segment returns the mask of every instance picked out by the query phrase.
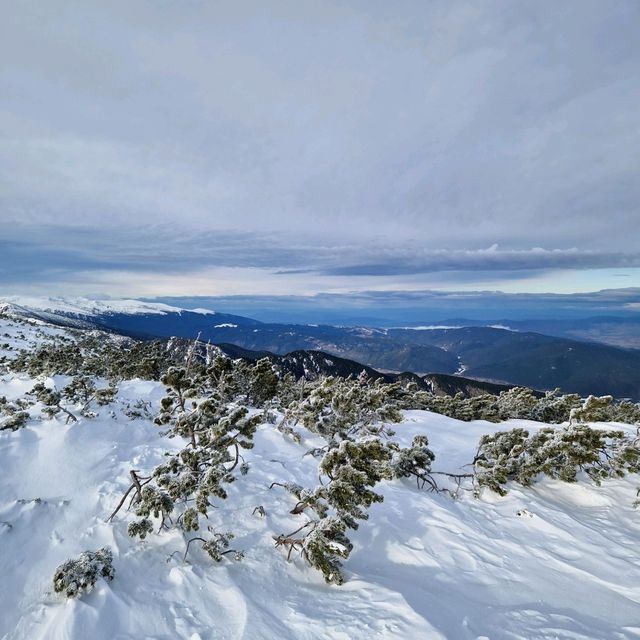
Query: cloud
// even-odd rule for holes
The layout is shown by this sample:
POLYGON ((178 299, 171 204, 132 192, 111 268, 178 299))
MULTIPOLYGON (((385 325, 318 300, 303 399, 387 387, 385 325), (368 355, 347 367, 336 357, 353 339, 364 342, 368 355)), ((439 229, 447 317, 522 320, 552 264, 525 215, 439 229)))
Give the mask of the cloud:
POLYGON ((426 274, 440 274, 440 280, 451 284, 473 282, 479 279, 513 280, 524 279, 540 272, 567 269, 640 268, 640 253, 569 249, 552 249, 504 250, 495 245, 485 249, 425 250, 408 241, 404 246, 348 243, 340 244, 312 243, 302 234, 265 233, 256 231, 195 231, 164 223, 144 227, 135 225, 75 226, 14 224, 7 228, 0 243, 0 285, 33 280, 49 282, 72 277, 74 273, 106 272, 111 270, 120 274, 153 273, 182 276, 186 283, 190 276, 214 268, 256 269, 262 271, 274 280, 294 279, 297 283, 320 277, 352 281, 391 278, 409 279, 426 274))
POLYGON ((0 43, 0 173, 1 283, 66 286, 75 273, 158 273, 170 277, 200 273, 209 268, 262 269, 276 288, 288 277, 300 289, 317 289, 318 278, 340 278, 345 289, 367 278, 405 278, 437 272, 455 285, 489 273, 512 280, 540 270, 638 267, 640 183, 637 179, 640 118, 638 2, 622 0, 606 6, 598 0, 525 3, 490 1, 371 3, 268 1, 163 4, 118 0, 105 4, 55 0, 41 4, 17 3, 4 15, 0 43))
POLYGON ((505 271, 571 269, 588 269, 614 267, 640 267, 640 253, 628 253, 605 251, 570 249, 544 249, 538 247, 526 250, 499 250, 496 244, 483 250, 456 250, 416 251, 412 253, 408 250, 383 252, 382 260, 357 264, 352 263, 330 268, 325 271, 333 275, 375 275, 412 274, 445 271, 505 271))

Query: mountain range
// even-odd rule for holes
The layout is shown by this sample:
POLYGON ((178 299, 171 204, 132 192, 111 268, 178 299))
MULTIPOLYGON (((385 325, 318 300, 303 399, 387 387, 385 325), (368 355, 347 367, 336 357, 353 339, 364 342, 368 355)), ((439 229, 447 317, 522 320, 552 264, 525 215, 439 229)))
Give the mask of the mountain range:
MULTIPOLYGON (((288 356, 291 363, 311 358, 315 363, 338 357, 342 363, 355 360, 356 369, 366 365, 388 376, 407 371, 417 374, 444 374, 454 380, 464 374, 464 378, 489 383, 526 386, 539 390, 559 388, 566 392, 603 395, 640 400, 640 350, 528 331, 514 331, 513 323, 503 326, 430 326, 403 328, 344 327, 327 325, 264 323, 247 317, 204 310, 187 310, 162 304, 123 300, 8 298, 3 302, 16 313, 64 326, 98 328, 140 339, 179 337, 219 345, 235 357, 253 358, 265 355, 288 356)), ((333 366, 325 365, 325 373, 331 373, 333 366)))

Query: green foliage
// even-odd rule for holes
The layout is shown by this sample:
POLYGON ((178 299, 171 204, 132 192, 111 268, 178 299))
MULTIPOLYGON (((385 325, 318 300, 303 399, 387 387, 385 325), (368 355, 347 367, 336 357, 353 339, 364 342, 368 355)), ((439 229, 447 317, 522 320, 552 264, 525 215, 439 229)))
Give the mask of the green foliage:
POLYGON ((110 582, 116 574, 112 564, 112 553, 109 547, 103 547, 94 552, 85 551, 76 559, 68 560, 57 568, 54 574, 53 580, 54 592, 62 593, 69 598, 77 597, 92 590, 98 578, 101 577, 110 582))
POLYGON ((268 358, 264 358, 257 361, 254 366, 250 368, 248 375, 248 400, 253 406, 260 407, 275 397, 278 390, 278 377, 271 362, 268 358))
POLYGON ((154 417, 151 402, 141 399, 132 402, 124 401, 122 407, 123 412, 130 420, 143 419, 147 419, 152 420, 154 417))
POLYGON ((234 559, 238 561, 244 557, 244 552, 229 549, 230 542, 234 537, 232 533, 216 533, 211 537, 202 543, 202 549, 207 553, 210 558, 216 562, 220 562, 227 553, 234 553, 234 559))
POLYGON ((97 405, 101 406, 105 406, 110 404, 114 401, 116 396, 118 392, 118 388, 112 385, 104 388, 96 389, 94 396, 95 401, 97 405))
POLYGON ((305 389, 307 386, 307 381, 303 378, 297 381, 292 374, 287 373, 278 377, 278 385, 276 394, 275 403, 281 409, 286 410, 293 402, 302 400, 305 396, 305 389))
POLYGON ((304 540, 302 551, 303 555, 310 565, 322 573, 327 583, 340 585, 344 583, 344 578, 340 558, 347 559, 354 547, 346 534, 347 526, 343 519, 327 517, 318 522, 304 540))
POLYGON ((171 359, 160 341, 140 342, 124 338, 118 338, 92 333, 76 333, 73 342, 61 337, 53 338, 31 350, 21 350, 9 365, 12 370, 25 372, 33 377, 59 375, 100 377, 112 380, 117 380, 138 378, 154 380, 158 380, 163 372, 171 365, 171 359))
POLYGON ((147 518, 141 518, 140 520, 129 523, 127 531, 130 537, 138 537, 141 539, 145 539, 148 534, 153 532, 153 524, 151 520, 147 518))
POLYGON ((540 398, 530 389, 515 387, 496 395, 488 394, 467 398, 461 393, 451 396, 438 396, 426 391, 415 391, 411 393, 405 393, 398 399, 399 407, 406 409, 424 409, 463 421, 480 420, 499 422, 511 419, 525 419, 554 424, 571 421, 576 422, 596 421, 632 424, 640 423, 640 404, 628 402, 613 402, 609 395, 599 398, 591 396, 584 401, 576 394, 562 394, 559 389, 548 391, 540 398))
POLYGON ((353 546, 346 533, 347 529, 358 529, 358 520, 367 520, 369 516, 366 510, 370 505, 384 501, 382 495, 373 490, 380 481, 394 477, 391 462, 394 450, 378 439, 370 439, 357 442, 345 440, 327 452, 319 465, 319 471, 329 480, 310 492, 294 485, 287 488, 300 500, 291 513, 302 513, 306 510, 313 511, 317 515, 292 534, 276 536, 276 546, 289 546, 289 556, 294 548, 298 550, 311 566, 322 573, 327 583, 340 584, 344 582, 341 559, 348 559, 353 546), (293 537, 303 530, 307 531, 302 537, 293 537))
POLYGON ((390 466, 392 451, 378 439, 359 442, 344 441, 336 448, 329 450, 319 465, 320 472, 328 477, 330 482, 316 490, 316 497, 325 500, 330 508, 336 513, 337 517, 343 520, 349 528, 358 529, 357 521, 369 519, 365 509, 375 502, 382 502, 383 498, 371 488, 381 481, 392 477, 390 466))
POLYGON ((86 404, 94 397, 96 390, 96 386, 95 381, 91 377, 84 375, 77 375, 64 388, 62 394, 65 399, 75 404, 80 403, 86 404))
POLYGON ((527 430, 519 428, 482 437, 474 463, 477 487, 485 486, 501 495, 507 495, 506 483, 514 481, 524 486, 530 486, 541 474, 568 482, 576 482, 581 470, 597 484, 604 478, 622 477, 627 473, 638 473, 640 469, 640 443, 638 439, 632 439, 622 431, 594 429, 586 425, 579 424, 557 429, 546 426, 531 436, 527 430))
POLYGON ((39 402, 43 405, 41 410, 47 417, 52 418, 63 411, 62 404, 62 394, 56 390, 48 388, 41 382, 37 382, 29 393, 29 394, 34 396, 38 402, 39 402))
POLYGON ((383 496, 374 489, 381 481, 412 476, 435 485, 430 479, 431 463, 434 458, 425 436, 417 436, 409 448, 401 448, 396 442, 380 440, 380 436, 389 437, 394 433, 385 426, 385 422, 399 422, 402 418, 398 405, 408 393, 415 393, 398 384, 388 385, 379 380, 373 382, 364 375, 355 380, 329 377, 305 384, 301 389, 301 397, 290 404, 280 429, 295 433, 291 427, 300 423, 309 430, 322 436, 327 442, 327 446, 308 452, 323 456, 319 466, 319 475, 327 479, 312 491, 295 485, 285 486, 299 501, 291 513, 296 514, 313 512, 314 516, 294 532, 275 537, 276 545, 288 547, 290 555, 295 549, 316 569, 320 571, 328 583, 343 584, 342 561, 349 557, 352 546, 346 531, 358 529, 359 521, 369 519, 368 508, 375 503, 382 502, 383 496))
POLYGON ((427 483, 431 472, 431 464, 435 459, 435 455, 428 446, 428 437, 423 435, 418 435, 413 438, 412 445, 407 448, 396 448, 391 464, 392 473, 394 478, 407 478, 412 476, 427 483))
POLYGON ((62 401, 62 395, 54 389, 47 388, 43 382, 37 382, 28 394, 35 396, 36 400, 45 405, 52 406, 56 406, 62 401))
POLYGON ((206 373, 209 384, 216 392, 218 396, 222 401, 229 402, 242 398, 247 392, 247 377, 248 365, 240 360, 232 360, 226 357, 219 356, 214 359, 212 364, 207 368, 206 373))
MULTIPOLYGON (((201 387, 196 380, 188 375, 185 368, 172 366, 168 370, 161 378, 161 382, 167 387, 167 395, 161 401, 161 411, 154 421, 159 425, 164 425, 171 422, 176 414, 183 415, 187 413, 187 403, 189 399, 199 395, 202 391, 201 387)), ((179 435, 184 435, 178 430, 173 430, 179 435)))
POLYGON ((0 396, 0 431, 6 430, 17 431, 25 426, 30 417, 29 411, 24 410, 33 404, 25 399, 19 399, 14 402, 8 402, 5 396, 0 396))
POLYGON ((0 431, 6 430, 17 431, 25 426, 30 416, 28 412, 22 411, 16 411, 11 413, 0 419, 0 431))
MULTIPOLYGON (((568 421, 571 415, 571 411, 582 404, 581 398, 576 394, 564 394, 557 388, 551 391, 547 391, 543 397, 538 399, 531 411, 530 415, 524 417, 540 422, 551 424, 557 424, 568 421)), ((509 419, 512 416, 503 414, 505 419, 509 419)))
POLYGON ((145 518, 151 515, 158 518, 165 514, 171 513, 174 507, 174 503, 171 497, 166 492, 159 490, 157 487, 148 485, 143 487, 140 494, 140 498, 136 506, 136 515, 141 516, 145 518))
POLYGON ((606 396, 598 397, 591 395, 584 400, 583 405, 573 409, 570 414, 570 422, 582 422, 593 421, 602 422, 612 420, 612 413, 611 411, 613 400, 612 396, 606 396))
MULTIPOLYGON (((168 522, 186 533, 200 530, 200 516, 208 517, 214 498, 227 499, 227 492, 224 486, 236 480, 235 470, 246 473, 248 468, 240 452, 253 447, 253 436, 261 418, 260 414, 251 415, 249 408, 223 402, 218 391, 207 388, 208 377, 197 374, 190 376, 185 368, 171 367, 161 379, 167 387, 167 395, 161 402, 161 410, 156 420, 158 424, 169 425, 168 437, 183 437, 187 444, 176 453, 167 454, 167 459, 146 478, 140 478, 133 471, 135 493, 132 502, 139 520, 129 525, 129 534, 143 538, 152 530, 150 518, 160 519, 159 529, 168 528, 168 522)), ((194 540, 201 540, 203 549, 216 561, 224 554, 231 534, 217 534, 212 538, 191 538, 188 545, 194 540)))
POLYGON ((105 406, 113 402, 118 390, 114 385, 98 389, 94 378, 86 375, 77 375, 63 389, 61 393, 62 397, 72 404, 81 405, 80 413, 86 417, 93 418, 97 415, 90 408, 91 403, 94 402, 100 406, 105 406))
POLYGON ((393 397, 394 393, 399 385, 388 385, 379 380, 372 382, 367 377, 361 377, 355 380, 333 377, 327 377, 312 385, 308 394, 304 399, 292 403, 287 410, 284 423, 290 426, 300 423, 309 430, 323 436, 329 443, 367 434, 375 435, 385 432, 384 422, 401 422, 402 416, 393 397))
POLYGON ((10 364, 13 371, 24 371, 32 377, 57 374, 64 375, 76 375, 83 369, 83 355, 80 346, 74 343, 70 344, 53 341, 42 345, 30 351, 22 350, 10 364))

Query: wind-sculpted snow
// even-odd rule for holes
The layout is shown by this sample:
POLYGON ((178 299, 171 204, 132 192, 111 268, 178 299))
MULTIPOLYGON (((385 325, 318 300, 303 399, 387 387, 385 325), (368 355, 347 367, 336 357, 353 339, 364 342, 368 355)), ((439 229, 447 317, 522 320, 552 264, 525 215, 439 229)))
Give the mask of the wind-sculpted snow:
MULTIPOLYGON (((208 523, 213 530, 235 532, 234 546, 246 552, 243 561, 214 563, 195 545, 183 560, 185 541, 176 528, 137 541, 126 534, 132 515, 122 510, 111 523, 106 521, 130 483, 129 470, 149 471, 184 445, 179 437, 169 439, 149 418, 131 419, 130 405, 143 400, 153 416, 166 392, 161 383, 135 380, 119 382, 116 400, 108 406, 91 407, 99 416, 67 422, 63 413, 49 420, 34 404, 25 428, 0 432, 0 636, 1 640, 226 639, 266 640, 403 638, 471 640, 568 639, 621 640, 640 636, 639 546, 640 518, 633 505, 640 480, 637 476, 606 480, 599 487, 587 480, 573 485, 544 478, 528 489, 511 483, 506 497, 484 490, 478 499, 463 489, 456 500, 443 493, 427 493, 410 480, 384 481, 377 487, 385 501, 371 505, 368 519, 349 535, 354 548, 344 568, 344 586, 326 585, 322 576, 295 553, 289 563, 284 552, 274 546, 274 537, 300 526, 302 516, 289 513, 297 501, 273 482, 317 486, 319 460, 305 453, 325 441, 298 425, 303 442, 296 443, 268 423, 258 426, 254 448, 243 453, 251 470, 228 486, 229 499, 216 502, 208 523), (114 580, 98 580, 92 592, 70 601, 53 591, 52 577, 58 565, 103 546, 113 550, 114 580)), ((403 422, 393 426, 399 443, 408 447, 415 435, 426 435, 435 454, 434 469, 463 473, 474 457, 480 436, 521 426, 534 434, 542 424, 519 419, 497 424, 481 421, 463 422, 424 411, 405 411, 403 422)), ((21 398, 38 382, 61 389, 70 379, 63 376, 34 379, 18 373, 0 373, 0 395, 12 402, 21 398)), ((33 345, 55 330, 36 325, 4 323, 0 328, 11 348, 33 345)), ((634 434, 634 427, 614 425, 634 434)))
MULTIPOLYGON (((125 517, 108 524, 104 520, 125 489, 129 468, 149 469, 179 443, 166 440, 148 420, 128 421, 118 409, 115 415, 64 425, 62 419, 33 421, 27 428, 0 436, 2 464, 0 515, 3 553, 0 557, 0 637, 5 639, 218 638, 600 638, 632 638, 640 613, 640 590, 636 578, 640 524, 631 505, 635 496, 634 480, 614 480, 601 487, 545 481, 526 491, 514 487, 505 499, 486 492, 479 501, 465 494, 458 500, 419 491, 411 482, 388 482, 383 489, 385 503, 371 507, 371 517, 352 537, 355 547, 346 569, 347 581, 343 587, 330 587, 300 559, 289 563, 273 547, 273 536, 297 526, 290 499, 268 487, 273 481, 315 484, 318 463, 300 446, 288 441, 269 424, 258 428, 255 449, 247 454, 253 469, 230 488, 231 497, 219 509, 211 526, 233 529, 246 555, 244 562, 215 565, 198 550, 182 561, 183 540, 173 531, 139 543, 127 537, 125 517), (51 577, 58 564, 82 551, 108 545, 113 549, 116 577, 76 603, 52 594, 51 577), (266 517, 251 512, 261 504, 266 517)), ((489 423, 463 423, 425 412, 409 412, 397 430, 403 441, 426 432, 440 464, 454 470, 472 458, 478 437, 497 428, 489 423)), ((163 391, 157 384, 134 382, 121 386, 120 399, 145 397, 156 404, 163 391)), ((27 380, 3 381, 0 394, 15 396, 28 386, 27 380)))

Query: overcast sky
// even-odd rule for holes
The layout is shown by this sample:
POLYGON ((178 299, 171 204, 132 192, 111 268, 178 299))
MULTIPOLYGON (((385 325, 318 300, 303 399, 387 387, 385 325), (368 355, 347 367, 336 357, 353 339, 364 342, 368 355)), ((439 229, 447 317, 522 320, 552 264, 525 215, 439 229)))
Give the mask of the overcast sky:
POLYGON ((569 292, 640 286, 640 6, 638 0, 308 1, 58 1, 0 0, 0 293, 159 295, 307 294, 359 290, 484 289, 569 292))

